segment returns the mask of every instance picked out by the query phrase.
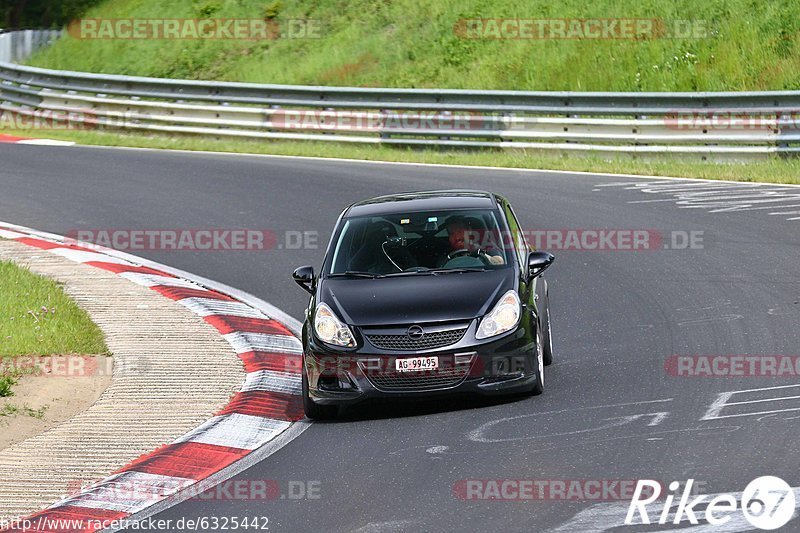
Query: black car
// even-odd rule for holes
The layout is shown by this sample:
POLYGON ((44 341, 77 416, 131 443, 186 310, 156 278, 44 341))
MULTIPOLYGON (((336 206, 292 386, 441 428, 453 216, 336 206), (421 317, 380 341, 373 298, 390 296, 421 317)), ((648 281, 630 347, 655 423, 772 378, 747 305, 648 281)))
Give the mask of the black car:
POLYGON ((354 203, 340 214, 319 275, 310 265, 296 269, 292 278, 312 295, 303 330, 303 364, 302 387, 306 415, 317 420, 336 416, 338 408, 376 397, 423 397, 460 392, 488 394, 522 393, 541 394, 544 384, 544 366, 552 362, 552 345, 547 284, 541 274, 555 260, 551 254, 530 249, 509 202, 500 195, 482 191, 450 190, 388 195, 354 203))

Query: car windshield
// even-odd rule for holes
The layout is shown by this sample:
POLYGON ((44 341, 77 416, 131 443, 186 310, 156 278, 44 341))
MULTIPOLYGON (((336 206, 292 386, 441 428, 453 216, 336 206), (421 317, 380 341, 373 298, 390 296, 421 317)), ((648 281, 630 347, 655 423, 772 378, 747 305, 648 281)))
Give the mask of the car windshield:
POLYGON ((335 243, 327 272, 328 276, 357 277, 460 273, 506 268, 513 259, 513 254, 508 246, 504 246, 500 235, 508 235, 494 210, 446 210, 345 218, 335 243))

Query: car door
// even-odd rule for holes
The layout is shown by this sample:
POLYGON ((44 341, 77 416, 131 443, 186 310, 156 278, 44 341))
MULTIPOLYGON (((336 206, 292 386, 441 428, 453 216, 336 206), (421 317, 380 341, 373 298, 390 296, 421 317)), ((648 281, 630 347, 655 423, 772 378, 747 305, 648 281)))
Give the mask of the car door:
POLYGON ((527 274, 528 255, 531 251, 524 234, 512 207, 507 201, 503 201, 503 208, 511 234, 511 239, 508 239, 513 243, 515 251, 520 267, 520 299, 525 303, 527 307, 533 314, 535 319, 538 319, 539 312, 538 307, 538 295, 543 291, 543 283, 540 276, 530 282, 526 282, 527 274))

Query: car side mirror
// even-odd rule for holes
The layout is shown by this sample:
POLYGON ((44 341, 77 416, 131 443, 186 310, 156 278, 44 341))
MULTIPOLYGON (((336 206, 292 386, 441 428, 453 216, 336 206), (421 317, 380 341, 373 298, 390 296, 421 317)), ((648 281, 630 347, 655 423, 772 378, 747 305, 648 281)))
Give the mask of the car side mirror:
POLYGON ((529 252, 528 259, 528 278, 533 279, 540 275, 554 262, 555 258, 551 253, 540 251, 529 252))
POLYGON ((312 295, 314 293, 315 283, 315 274, 312 266, 302 266, 294 270, 292 276, 295 282, 312 295))

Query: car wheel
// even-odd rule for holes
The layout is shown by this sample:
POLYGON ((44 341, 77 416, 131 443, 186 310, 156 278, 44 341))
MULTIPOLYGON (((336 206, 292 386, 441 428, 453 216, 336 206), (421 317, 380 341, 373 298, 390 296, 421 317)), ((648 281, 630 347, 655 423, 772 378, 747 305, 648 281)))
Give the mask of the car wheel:
POLYGON ((545 371, 544 352, 544 342, 542 328, 538 328, 537 335, 536 358, 536 363, 537 367, 536 374, 536 380, 531 389, 531 395, 540 395, 544 390, 545 371))
POLYGON ((311 398, 309 393, 308 380, 305 368, 303 364, 302 377, 302 394, 304 411, 307 417, 314 420, 329 420, 335 418, 338 413, 338 406, 322 405, 316 404, 311 398))
POLYGON ((551 365, 553 361, 553 353, 552 340, 551 323, 549 299, 549 294, 545 300, 545 311, 543 328, 544 330, 544 365, 547 366, 551 365))

